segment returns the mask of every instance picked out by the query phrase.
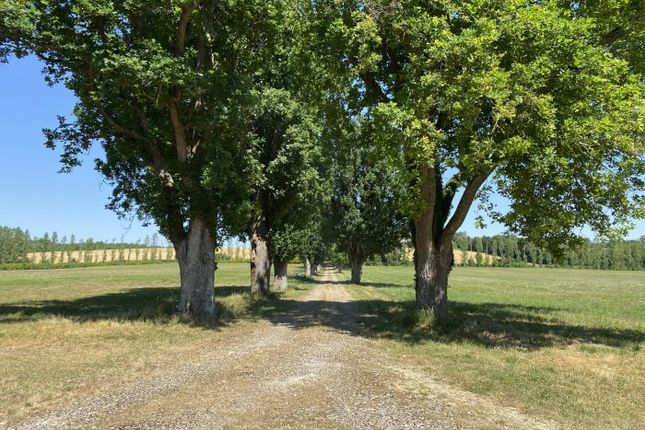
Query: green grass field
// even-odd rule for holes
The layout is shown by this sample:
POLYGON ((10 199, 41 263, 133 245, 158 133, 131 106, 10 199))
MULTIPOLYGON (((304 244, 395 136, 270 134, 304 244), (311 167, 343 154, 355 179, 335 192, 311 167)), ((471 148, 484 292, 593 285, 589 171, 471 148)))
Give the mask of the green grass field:
MULTIPOLYGON (((178 269, 175 263, 93 267, 87 268, 25 271, 5 271, 0 274, 0 427, 37 413, 54 404, 59 406, 98 390, 107 390, 175 365, 181 357, 204 348, 205 344, 214 347, 228 336, 227 325, 242 325, 273 311, 281 303, 275 300, 255 301, 249 295, 249 264, 224 263, 217 273, 216 293, 219 313, 222 319, 220 326, 209 329, 194 327, 172 314, 178 299, 178 269)), ((292 280, 292 289, 286 297, 293 297, 305 290, 292 280)))
POLYGON ((451 275, 449 292, 450 319, 444 326, 434 327, 414 312, 413 270, 409 267, 365 267, 364 282, 372 287, 350 286, 351 293, 360 303, 362 325, 367 334, 380 338, 397 353, 415 356, 440 378, 469 390, 498 398, 525 411, 558 420, 580 429, 628 429, 645 428, 643 404, 645 397, 645 354, 642 349, 645 338, 645 272, 622 272, 549 269, 481 268, 456 268, 451 275))
MULTIPOLYGON (((355 334, 376 338, 378 345, 415 362, 443 381, 538 416, 552 418, 578 429, 645 428, 641 405, 645 395, 645 354, 641 348, 645 337, 645 272, 612 272, 544 269, 456 268, 450 279, 450 319, 446 325, 434 326, 414 312, 411 267, 366 267, 364 273, 365 286, 354 286, 340 279, 356 300, 360 322, 355 334)), ((280 299, 254 301, 249 295, 247 264, 221 263, 217 275, 216 297, 222 324, 208 330, 190 325, 172 313, 178 297, 178 270, 175 264, 160 264, 29 271, 8 271, 0 273, 0 427, 97 392, 107 390, 171 368, 182 357, 233 341, 278 310, 293 304, 292 300, 322 280, 290 280, 291 291, 280 299)))

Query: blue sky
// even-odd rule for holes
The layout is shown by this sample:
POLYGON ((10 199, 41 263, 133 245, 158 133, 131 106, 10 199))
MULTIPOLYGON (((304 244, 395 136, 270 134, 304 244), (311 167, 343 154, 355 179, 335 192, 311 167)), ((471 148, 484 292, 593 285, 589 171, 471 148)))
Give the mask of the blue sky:
MULTIPOLYGON (((68 174, 59 174, 58 154, 44 147, 42 129, 55 126, 57 115, 70 115, 75 101, 74 95, 62 86, 47 87, 41 74, 42 65, 32 58, 11 61, 9 64, 0 64, 0 92, 3 102, 0 107, 0 224, 29 229, 32 235, 41 235, 45 232, 57 231, 59 236, 75 234, 77 238, 93 238, 97 240, 118 240, 135 241, 156 232, 156 226, 143 227, 137 220, 121 220, 113 213, 104 208, 111 190, 109 186, 93 168, 93 159, 102 154, 97 147, 88 156, 84 165, 68 174)), ((475 228, 476 210, 472 210, 461 230, 471 235, 494 234, 503 232, 503 226, 489 224, 483 231, 475 228)), ((640 221, 629 237, 635 238, 645 235, 645 222, 640 221)))
POLYGON ((16 226, 29 229, 32 234, 40 236, 45 232, 57 231, 59 236, 75 234, 77 238, 93 238, 97 240, 118 240, 135 241, 158 231, 155 227, 144 227, 137 221, 119 220, 114 213, 104 208, 111 189, 93 169, 93 160, 102 153, 97 148, 88 155, 86 163, 68 174, 57 173, 60 168, 58 153, 44 147, 43 128, 56 126, 58 115, 70 115, 75 103, 74 95, 63 86, 47 87, 41 73, 42 65, 32 58, 11 61, 9 64, 0 64, 0 93, 4 102, 0 105, 0 193, 0 225, 16 226))

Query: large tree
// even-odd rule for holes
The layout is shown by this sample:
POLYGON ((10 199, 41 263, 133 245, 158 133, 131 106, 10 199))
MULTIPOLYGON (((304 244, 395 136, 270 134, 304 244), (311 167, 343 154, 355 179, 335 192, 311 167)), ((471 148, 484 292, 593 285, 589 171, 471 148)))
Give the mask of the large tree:
POLYGON ((326 149, 330 154, 330 173, 332 184, 331 200, 324 230, 327 241, 336 243, 339 251, 346 253, 350 266, 352 283, 360 284, 363 264, 366 260, 377 254, 384 255, 401 246, 403 240, 407 235, 407 221, 404 212, 406 190, 405 177, 399 174, 397 168, 382 158, 379 150, 373 143, 374 138, 370 116, 366 114, 363 106, 355 100, 356 95, 352 89, 337 84, 343 80, 333 80, 331 84, 331 89, 323 103, 325 114, 323 118, 325 131, 322 137, 326 149))
POLYGON ((179 311, 190 314, 196 323, 207 323, 214 318, 214 251, 219 236, 233 223, 248 217, 249 202, 245 199, 249 173, 248 152, 252 142, 248 134, 247 113, 252 100, 252 78, 265 60, 263 45, 273 9, 266 2, 250 1, 173 0, 166 2, 151 1, 75 0, 55 2, 35 0, 5 0, 0 3, 0 54, 35 55, 45 64, 44 74, 49 83, 62 83, 78 97, 73 119, 60 118, 58 127, 46 131, 47 145, 60 148, 64 171, 80 164, 80 156, 95 142, 102 146, 106 156, 97 161, 97 168, 114 187, 113 196, 108 206, 121 214, 134 211, 144 219, 154 221, 174 245, 180 269, 181 283, 179 311))
MULTIPOLYGON (((251 263, 251 279, 252 289, 255 293, 268 294, 270 285, 270 269, 272 257, 277 257, 275 269, 285 273, 289 253, 275 253, 270 240, 278 232, 286 233, 285 228, 304 224, 309 217, 309 211, 313 210, 312 199, 322 182, 317 168, 321 155, 315 114, 287 88, 264 87, 258 94, 258 100, 254 108, 254 136, 253 165, 256 173, 251 184, 250 194, 254 209, 249 224, 249 236, 252 248, 251 263)), ((279 287, 286 287, 286 282, 279 287)))
POLYGON ((293 250, 302 238, 309 222, 322 206, 319 199, 324 196, 327 182, 324 178, 325 167, 321 136, 319 100, 321 92, 317 86, 316 63, 311 60, 306 45, 310 42, 306 40, 308 23, 306 11, 311 5, 306 2, 277 1, 272 3, 272 36, 264 41, 263 48, 266 53, 265 63, 254 77, 256 102, 251 113, 254 148, 252 154, 254 177, 250 184, 250 192, 253 209, 247 230, 252 249, 251 267, 253 292, 265 294, 269 291, 271 266, 274 262, 278 289, 282 290, 286 288, 287 261, 294 257, 293 250))
POLYGON ((302 224, 302 221, 308 221, 309 217, 294 219, 295 223, 291 223, 290 220, 285 220, 279 225, 275 225, 270 238, 271 248, 270 252, 274 268, 274 278, 272 290, 277 291, 286 291, 288 287, 288 269, 289 261, 297 257, 306 245, 305 240, 307 236, 306 224, 302 224))
MULTIPOLYGON (((287 274, 289 262, 300 255, 306 262, 307 258, 302 256, 309 253, 313 245, 321 241, 319 220, 329 210, 329 199, 331 185, 326 165, 330 161, 327 155, 322 156, 316 151, 316 162, 308 171, 311 175, 305 175, 300 177, 301 184, 300 191, 294 196, 292 204, 288 212, 284 212, 272 226, 270 237, 270 256, 274 266, 274 291, 286 291, 288 285, 287 274)), ((321 143, 317 138, 316 142, 321 143)))
POLYGON ((350 134, 352 145, 346 145, 339 151, 335 161, 334 178, 334 186, 329 217, 329 226, 333 239, 347 255, 351 269, 351 281, 358 285, 361 281, 362 269, 365 261, 375 255, 384 255, 401 246, 408 232, 408 221, 402 214, 402 205, 404 190, 394 169, 389 165, 371 156, 365 147, 358 124, 350 134))
MULTIPOLYGON (((448 277, 452 264, 452 240, 478 196, 485 202, 493 191, 512 201, 506 214, 492 211, 493 217, 507 225, 509 230, 548 248, 556 255, 579 239, 575 233, 585 226, 604 236, 627 225, 630 217, 643 215, 643 141, 644 125, 642 64, 633 64, 643 57, 632 49, 640 43, 633 33, 639 14, 628 20, 611 20, 612 7, 587 8, 585 2, 468 1, 374 0, 351 2, 318 2, 319 34, 326 38, 318 51, 332 60, 329 73, 346 83, 342 94, 350 95, 350 103, 370 120, 382 155, 407 176, 412 194, 413 241, 415 246, 415 278, 417 307, 441 319, 446 318, 448 277), (608 33, 615 26, 621 44, 608 33)), ((609 2, 625 6, 629 1, 609 2)))
POLYGON ((329 229, 327 227, 325 217, 327 213, 329 202, 327 199, 321 199, 320 203, 324 210, 313 214, 307 225, 302 228, 299 233, 299 238, 301 245, 299 252, 299 257, 304 266, 305 276, 318 275, 320 266, 326 261, 332 252, 333 244, 328 233, 329 229))

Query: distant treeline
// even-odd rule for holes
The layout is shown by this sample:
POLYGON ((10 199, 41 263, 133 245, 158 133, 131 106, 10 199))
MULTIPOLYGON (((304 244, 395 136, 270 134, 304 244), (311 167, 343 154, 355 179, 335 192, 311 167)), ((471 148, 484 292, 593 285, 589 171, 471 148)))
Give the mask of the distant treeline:
MULTIPOLYGON (((535 267, 539 266, 552 267, 567 267, 612 270, 645 270, 645 235, 637 240, 592 241, 587 239, 577 248, 566 253, 562 259, 558 261, 547 251, 538 247, 532 243, 517 237, 506 235, 484 236, 471 237, 463 233, 457 233, 453 242, 455 258, 454 264, 460 266, 474 266, 535 267)), ((390 265, 411 264, 413 260, 413 249, 408 243, 386 254, 373 256, 366 261, 366 265, 390 265)))
POLYGON ((32 237, 29 231, 0 225, 0 264, 11 263, 22 263, 29 262, 28 254, 35 253, 40 253, 44 260, 49 252, 52 256, 58 252, 113 250, 139 248, 159 247, 159 237, 156 233, 151 236, 146 236, 144 240, 133 243, 119 242, 115 239, 111 241, 96 241, 91 238, 77 240, 73 234, 68 238, 64 236, 59 236, 56 232, 46 233, 41 237, 32 237))
MULTIPOLYGON (((471 253, 468 258, 455 258, 464 265, 487 265, 484 254, 495 256, 494 266, 554 266, 612 270, 645 270, 645 235, 637 240, 596 241, 586 240, 580 247, 566 253, 562 260, 556 261, 550 253, 525 240, 513 236, 503 235, 471 237, 459 232, 455 237, 453 244, 456 253, 460 252, 471 253)), ((175 255, 171 252, 161 253, 157 251, 141 252, 139 248, 159 248, 159 236, 154 234, 134 243, 111 241, 96 241, 90 238, 77 240, 74 235, 59 237, 57 233, 46 233, 41 237, 32 237, 28 230, 0 226, 0 264, 25 263, 43 264, 59 262, 88 264, 108 261, 112 263, 124 262, 173 259, 175 255), (94 251, 104 251, 100 256, 94 251), (106 250, 115 250, 108 255, 106 250), (64 256, 55 254, 63 252, 64 256)), ((386 254, 375 256, 367 261, 367 264, 377 264, 395 265, 410 263, 413 256, 405 246, 386 254)), ((243 247, 218 250, 217 256, 218 260, 246 261, 249 257, 249 250, 243 247)))
MULTIPOLYGON (((453 247, 457 250, 489 254, 500 258, 495 265, 506 266, 557 266, 612 270, 640 270, 645 269, 645 235, 637 240, 627 240, 597 241, 585 240, 583 244, 575 249, 567 252, 562 260, 556 261, 550 253, 525 240, 516 237, 504 235, 470 237, 464 234, 456 234, 453 247)), ((469 264, 477 265, 477 261, 471 260, 469 264)))

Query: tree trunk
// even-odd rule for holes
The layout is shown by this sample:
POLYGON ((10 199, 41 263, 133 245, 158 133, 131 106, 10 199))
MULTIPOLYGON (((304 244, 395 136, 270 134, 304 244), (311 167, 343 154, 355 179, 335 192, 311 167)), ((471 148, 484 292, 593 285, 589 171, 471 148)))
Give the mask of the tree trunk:
POLYGON ((251 289, 253 293, 264 295, 269 294, 270 284, 270 263, 268 241, 268 226, 265 218, 260 215, 253 223, 251 227, 251 242, 252 246, 251 255, 251 289))
POLYGON ((178 307, 179 312, 189 315, 194 322, 201 325, 213 322, 215 317, 214 294, 215 270, 215 242, 211 229, 203 219, 197 217, 191 221, 188 234, 174 245, 176 252, 176 256, 180 269, 180 301, 178 307))
POLYGON ((351 267, 351 282, 354 284, 360 284, 361 280, 362 272, 363 262, 361 258, 357 256, 350 257, 351 267))
POLYGON ((446 319, 448 314, 447 290, 448 286, 448 277, 452 267, 452 247, 451 240, 440 241, 433 237, 432 231, 433 227, 427 223, 431 218, 427 213, 423 213, 415 222, 415 257, 416 305, 417 309, 430 313, 439 321, 446 319))
POLYGON ((360 284, 361 280, 363 264, 365 260, 364 255, 363 248, 360 240, 356 238, 352 238, 348 243, 347 250, 348 259, 351 267, 351 282, 354 284, 360 284))
POLYGON ((287 273, 288 267, 288 262, 284 261, 276 261, 274 267, 274 290, 282 292, 287 291, 288 283, 287 273))
POLYGON ((312 274, 312 266, 310 261, 307 257, 304 262, 305 270, 305 276, 311 276, 312 274))

